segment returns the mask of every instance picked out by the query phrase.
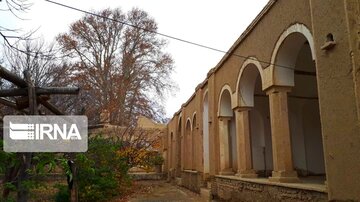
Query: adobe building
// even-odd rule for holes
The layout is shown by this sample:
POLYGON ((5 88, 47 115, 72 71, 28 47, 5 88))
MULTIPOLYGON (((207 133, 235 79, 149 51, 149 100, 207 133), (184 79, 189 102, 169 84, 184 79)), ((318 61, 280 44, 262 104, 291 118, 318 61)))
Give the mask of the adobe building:
POLYGON ((169 179, 183 186, 207 196, 236 201, 247 200, 269 201, 286 200, 298 201, 305 200, 341 200, 360 200, 360 4, 360 0, 271 0, 234 44, 216 67, 210 70, 205 80, 197 86, 194 93, 173 117, 167 126, 166 143, 162 146, 166 161, 164 167, 168 173, 169 179))

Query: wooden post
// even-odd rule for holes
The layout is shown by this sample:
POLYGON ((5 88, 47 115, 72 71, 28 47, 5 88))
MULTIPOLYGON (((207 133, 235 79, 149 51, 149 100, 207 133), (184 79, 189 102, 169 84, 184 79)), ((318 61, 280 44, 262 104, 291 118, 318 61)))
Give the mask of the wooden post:
MULTIPOLYGON (((29 179, 29 175, 27 172, 28 169, 30 169, 31 163, 32 153, 29 152, 25 153, 21 153, 22 159, 22 164, 20 170, 18 182, 18 189, 19 189, 17 197, 17 201, 20 202, 26 202, 28 198, 28 190, 25 186, 24 188, 23 182, 29 179)), ((28 88, 29 107, 30 115, 37 115, 38 111, 35 88, 33 82, 31 81, 31 77, 28 71, 24 71, 24 75, 28 88)))
MULTIPOLYGON (((20 111, 25 114, 34 115, 39 115, 38 107, 38 103, 40 103, 56 115, 64 115, 64 113, 47 101, 50 99, 51 94, 79 94, 79 88, 55 87, 35 87, 33 81, 32 83, 30 72, 24 71, 24 79, 6 69, 0 65, 0 77, 9 81, 16 85, 19 88, 6 90, 0 90, 0 99, 0 103, 20 111), (13 97, 16 96, 24 96, 16 99, 16 102, 11 101, 1 97, 13 97), (25 110, 28 106, 29 110, 25 110)), ((30 178, 27 172, 31 165, 32 153, 28 152, 26 153, 18 153, 17 155, 21 162, 18 168, 14 168, 13 172, 7 172, 9 179, 6 178, 5 182, 12 182, 17 175, 17 185, 18 190, 17 197, 17 201, 22 202, 26 202, 28 198, 28 191, 23 182, 30 178)), ((74 162, 71 166, 73 173, 73 187, 71 190, 71 201, 78 202, 77 182, 76 184, 77 169, 74 162)), ((7 196, 10 191, 5 189, 3 195, 7 196)), ((74 154, 70 154, 70 160, 75 158, 74 154)))

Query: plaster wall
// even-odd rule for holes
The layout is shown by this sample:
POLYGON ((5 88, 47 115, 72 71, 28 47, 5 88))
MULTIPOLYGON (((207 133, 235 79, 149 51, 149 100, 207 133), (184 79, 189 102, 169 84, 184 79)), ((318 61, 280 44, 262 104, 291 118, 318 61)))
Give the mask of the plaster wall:
POLYGON ((252 150, 252 154, 253 166, 254 170, 259 171, 261 175, 270 175, 272 168, 273 170, 272 148, 271 129, 269 117, 269 102, 267 97, 260 96, 256 96, 254 100, 254 104, 255 104, 254 108, 250 112, 251 136, 252 150), (264 173, 265 169, 268 173, 264 173))
MULTIPOLYGON (((266 17, 261 19, 246 38, 242 40, 235 50, 234 54, 245 56, 255 56, 260 61, 265 61, 269 62, 271 60, 271 56, 277 40, 284 30, 293 24, 298 23, 304 24, 307 28, 311 30, 311 16, 309 13, 310 9, 310 5, 308 1, 290 0, 277 0, 271 9, 266 15, 266 17)), ((216 86, 222 86, 225 84, 229 84, 231 88, 234 92, 236 88, 236 79, 231 79, 232 76, 238 75, 244 59, 236 56, 229 56, 216 72, 216 86)), ((262 63, 263 68, 266 68, 270 64, 262 63)), ((219 91, 216 96, 219 97, 219 91)))
MULTIPOLYGON (((305 72, 315 68, 317 81, 307 77, 295 75, 294 85, 288 99, 289 107, 289 117, 292 143, 296 142, 292 147, 294 166, 300 169, 306 169, 316 174, 324 173, 326 167, 328 194, 330 200, 359 200, 360 186, 360 173, 356 170, 360 164, 360 135, 359 121, 360 117, 360 72, 360 28, 360 4, 358 0, 348 0, 344 1, 336 0, 273 0, 274 4, 248 33, 245 38, 243 37, 231 49, 233 53, 247 57, 252 56, 261 61, 270 61, 275 46, 280 36, 287 28, 296 23, 303 24, 310 32, 314 39, 314 53, 316 66, 307 58, 309 54, 304 50, 300 49, 302 59, 295 62, 297 68, 302 67, 305 72), (329 33, 333 34, 336 45, 332 49, 326 50, 320 49, 324 44, 329 33), (292 97, 300 95, 307 97, 314 97, 311 99, 300 99, 292 97), (320 164, 321 160, 322 152, 325 158, 325 164, 320 164), (321 145, 323 139, 323 150, 321 145)), ((209 165, 209 174, 213 176, 219 173, 219 137, 218 102, 222 87, 228 84, 232 90, 231 95, 236 98, 236 90, 237 78, 244 59, 233 55, 224 57, 219 63, 214 71, 210 72, 205 84, 200 88, 203 90, 208 89, 208 101, 209 165)), ((259 96, 254 98, 255 110, 250 111, 252 147, 254 168, 259 169, 265 166, 259 159, 263 159, 259 147, 266 145, 265 154, 271 154, 271 140, 269 120, 269 106, 264 96, 259 96)), ((197 111, 197 123, 206 125, 206 120, 202 120, 203 108, 199 101, 199 93, 196 93, 195 97, 186 104, 181 111, 182 115, 182 127, 185 127, 185 119, 197 111)), ((271 75, 269 64, 261 62, 264 73, 264 81, 268 87, 276 81, 271 75)), ((177 126, 171 123, 179 121, 175 117, 168 126, 168 128, 177 131, 177 126)), ((271 156, 266 156, 266 164, 272 164, 271 156)), ((231 108, 235 108, 238 102, 231 102, 231 108)), ((198 133, 204 135, 204 129, 198 133)), ((199 151, 204 152, 204 147, 199 151)))
POLYGON ((360 164, 360 135, 358 109, 356 93, 356 86, 357 82, 354 82, 354 76, 358 79, 358 73, 355 73, 354 65, 358 70, 359 60, 351 60, 351 54, 358 56, 359 47, 350 47, 350 41, 355 41, 349 33, 358 34, 354 29, 349 29, 349 24, 359 23, 358 17, 351 16, 347 15, 348 5, 352 4, 353 9, 359 10, 359 1, 339 1, 311 0, 311 10, 313 22, 313 28, 317 59, 316 59, 320 107, 320 111, 324 144, 329 198, 333 200, 360 200, 360 173, 358 169, 360 164), (326 51, 320 49, 324 44, 329 33, 333 35, 336 42, 336 46, 330 50, 326 51))
POLYGON ((238 169, 237 158, 237 153, 236 136, 235 120, 235 116, 234 114, 230 121, 229 130, 230 128, 230 134, 231 154, 232 168, 234 173, 236 173, 238 169))

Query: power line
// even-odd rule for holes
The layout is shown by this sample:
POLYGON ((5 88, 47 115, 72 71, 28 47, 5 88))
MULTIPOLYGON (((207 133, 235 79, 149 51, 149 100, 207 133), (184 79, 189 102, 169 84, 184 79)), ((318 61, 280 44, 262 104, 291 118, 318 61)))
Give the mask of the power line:
POLYGON ((140 27, 123 21, 118 20, 105 16, 101 15, 91 12, 74 7, 50 0, 44 0, 44 1, 63 7, 80 12, 90 15, 109 20, 128 26, 148 32, 153 33, 157 35, 171 39, 185 43, 203 48, 222 53, 229 55, 235 56, 240 58, 253 60, 262 63, 292 70, 295 70, 295 68, 287 66, 274 64, 274 63, 258 60, 253 59, 250 57, 237 54, 222 50, 205 45, 198 43, 190 41, 176 37, 166 34, 140 27))

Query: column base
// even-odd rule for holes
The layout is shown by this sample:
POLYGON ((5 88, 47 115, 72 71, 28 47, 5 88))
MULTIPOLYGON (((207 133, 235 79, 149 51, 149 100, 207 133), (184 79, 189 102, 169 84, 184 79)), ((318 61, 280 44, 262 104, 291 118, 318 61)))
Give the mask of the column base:
POLYGON ((175 180, 176 185, 178 186, 182 186, 183 185, 182 182, 182 178, 178 177, 176 177, 175 180))
POLYGON ((242 171, 238 171, 236 175, 237 176, 241 178, 257 178, 258 176, 254 170, 246 170, 242 171))
POLYGON ((219 172, 220 175, 234 175, 234 173, 232 169, 230 168, 226 169, 225 169, 219 172))
POLYGON ((297 172, 295 171, 272 171, 272 177, 269 177, 269 181, 273 182, 288 183, 296 183, 300 182, 300 180, 297 175, 297 172))

